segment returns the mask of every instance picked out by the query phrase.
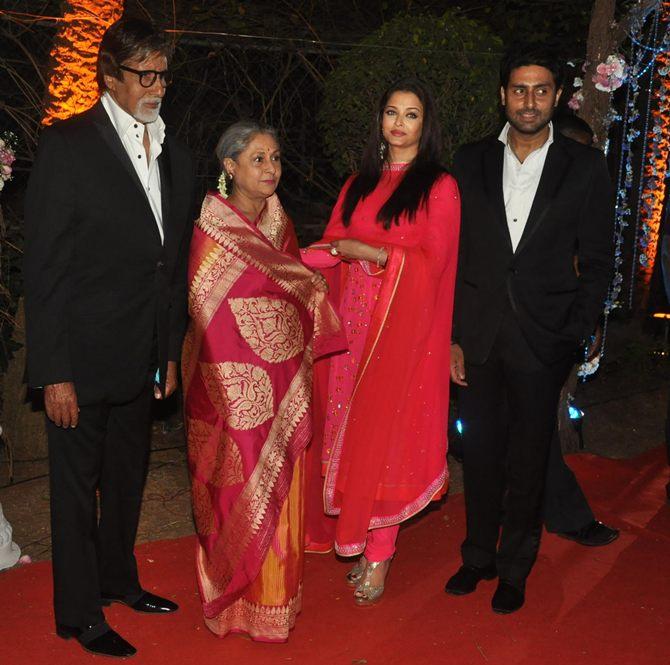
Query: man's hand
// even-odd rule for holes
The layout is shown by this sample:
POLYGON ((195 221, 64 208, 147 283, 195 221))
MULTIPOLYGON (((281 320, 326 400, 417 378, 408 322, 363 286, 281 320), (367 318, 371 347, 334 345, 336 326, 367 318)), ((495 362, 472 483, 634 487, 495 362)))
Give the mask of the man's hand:
POLYGON ((63 383, 51 384, 44 386, 44 399, 46 412, 48 417, 55 425, 65 428, 75 428, 78 424, 79 412, 77 396, 73 382, 65 382, 63 383))
POLYGON ((171 396, 175 391, 178 385, 177 365, 177 361, 168 361, 165 386, 165 395, 163 395, 158 385, 154 385, 154 397, 157 399, 165 399, 171 396))
POLYGON ((461 386, 467 387, 467 383, 465 380, 465 363, 463 349, 457 344, 453 343, 451 346, 450 355, 450 368, 451 380, 458 385, 461 386))

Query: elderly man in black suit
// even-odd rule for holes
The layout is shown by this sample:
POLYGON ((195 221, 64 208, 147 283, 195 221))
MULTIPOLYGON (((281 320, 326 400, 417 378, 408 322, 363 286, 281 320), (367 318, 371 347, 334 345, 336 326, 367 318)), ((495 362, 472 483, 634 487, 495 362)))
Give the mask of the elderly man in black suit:
POLYGON ((44 390, 49 450, 55 617, 58 636, 75 639, 89 652, 126 658, 136 649, 107 625, 101 606, 118 601, 141 613, 175 612, 178 605, 141 589, 133 551, 148 460, 151 401, 169 396, 177 386, 177 366, 186 320, 186 265, 192 225, 195 182, 192 157, 186 147, 166 133, 159 111, 171 75, 168 69, 169 45, 164 34, 145 21, 125 18, 112 25, 103 36, 98 59, 98 82, 103 97, 92 109, 44 130, 27 191, 25 218, 25 286, 29 385, 44 390))
POLYGON ((501 65, 501 99, 508 122, 500 134, 461 148, 456 155, 455 170, 462 196, 462 224, 451 365, 451 377, 459 386, 459 413, 465 425, 463 452, 467 532, 462 548, 463 567, 447 582, 446 591, 458 595, 474 591, 480 579, 500 578, 492 602, 493 611, 509 614, 524 604, 526 579, 536 558, 541 531, 543 486, 559 395, 579 348, 595 329, 612 271, 612 189, 605 160, 601 152, 566 139, 552 129, 551 118, 561 95, 562 69, 556 57, 540 48, 521 46, 508 52, 501 65), (574 255, 578 256, 580 275, 574 271, 574 255))

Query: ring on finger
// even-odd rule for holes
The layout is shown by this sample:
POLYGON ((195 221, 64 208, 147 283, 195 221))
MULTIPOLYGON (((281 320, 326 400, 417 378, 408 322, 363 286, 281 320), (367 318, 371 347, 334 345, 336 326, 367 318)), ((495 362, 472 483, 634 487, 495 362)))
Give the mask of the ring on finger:
POLYGON ((330 252, 331 255, 336 256, 338 255, 338 251, 336 247, 331 247, 330 252))

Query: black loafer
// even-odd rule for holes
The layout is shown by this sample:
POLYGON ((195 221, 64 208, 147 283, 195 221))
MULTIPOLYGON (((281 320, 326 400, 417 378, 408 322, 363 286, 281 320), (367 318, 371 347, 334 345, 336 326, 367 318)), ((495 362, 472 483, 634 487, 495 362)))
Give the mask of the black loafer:
POLYGON ((57 635, 65 640, 75 638, 82 648, 91 653, 110 657, 125 658, 132 656, 136 653, 136 649, 116 632, 105 622, 81 628, 57 624, 56 629, 57 635))
POLYGON ((478 584, 482 580, 493 580, 497 575, 495 565, 493 564, 482 568, 464 565, 450 578, 445 586, 445 591, 450 594, 455 595, 465 595, 474 592, 478 584))
POLYGON ((589 546, 594 547, 607 545, 617 539, 620 534, 619 530, 610 527, 597 520, 594 520, 577 531, 558 533, 560 537, 571 540, 585 546, 589 546))
POLYGON ((492 599, 492 608, 494 612, 501 614, 509 614, 518 610, 523 606, 525 599, 524 590, 519 588, 508 582, 500 580, 492 599))
POLYGON ((143 613, 158 614, 172 613, 178 610, 178 605, 171 601, 146 591, 143 591, 139 597, 130 597, 106 593, 101 594, 101 602, 103 606, 107 606, 114 602, 124 604, 135 611, 143 613))

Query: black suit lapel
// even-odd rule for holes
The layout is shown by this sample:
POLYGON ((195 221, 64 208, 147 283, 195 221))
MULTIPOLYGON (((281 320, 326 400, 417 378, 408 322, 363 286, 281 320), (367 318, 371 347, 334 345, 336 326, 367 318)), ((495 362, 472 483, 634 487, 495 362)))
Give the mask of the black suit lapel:
POLYGON ((160 175, 162 219, 165 243, 172 238, 170 219, 170 214, 172 191, 172 170, 169 146, 169 139, 165 137, 158 160, 159 171, 160 175))
POLYGON ((92 117, 96 126, 114 155, 121 163, 126 171, 146 199, 146 197, 143 186, 133 166, 130 161, 121 141, 104 108, 100 102, 92 108, 92 117))
POLYGON ((482 158, 483 178, 485 193, 488 201, 493 209, 497 224, 501 230, 507 246, 510 252, 512 252, 512 245, 507 224, 502 180, 503 181, 504 152, 505 148, 504 144, 496 138, 491 140, 493 141, 487 150, 483 152, 482 158))
POLYGON ((537 191, 522 235, 516 250, 517 255, 525 247, 542 222, 550 208, 552 202, 571 165, 572 159, 562 145, 558 137, 549 148, 537 191))
POLYGON ((98 130, 113 154, 118 160, 130 177, 132 181, 141 193, 147 207, 147 214, 155 230, 157 239, 160 241, 160 235, 157 228, 152 208, 144 188, 113 125, 106 111, 101 102, 98 102, 91 110, 91 116, 98 130))

